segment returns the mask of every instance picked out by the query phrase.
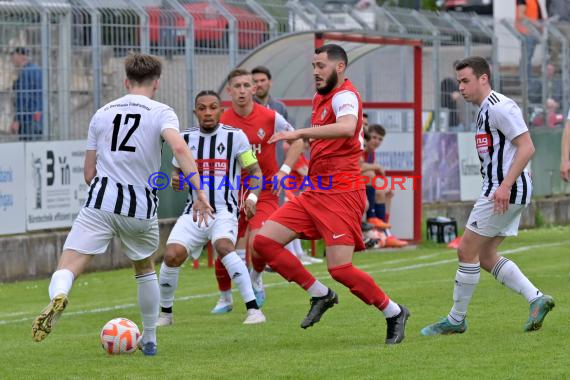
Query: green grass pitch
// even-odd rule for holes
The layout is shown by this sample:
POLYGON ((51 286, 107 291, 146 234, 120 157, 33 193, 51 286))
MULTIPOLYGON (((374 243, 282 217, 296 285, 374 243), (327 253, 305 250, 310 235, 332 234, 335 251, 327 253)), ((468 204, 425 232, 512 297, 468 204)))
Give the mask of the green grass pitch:
POLYGON ((408 306, 412 314, 408 324, 406 340, 399 346, 384 346, 385 322, 381 313, 363 303, 330 278, 324 264, 309 266, 309 270, 339 293, 340 303, 326 313, 321 322, 305 331, 298 326, 309 308, 308 297, 298 286, 288 284, 276 274, 265 273, 267 300, 263 310, 269 321, 264 325, 244 326, 245 309, 238 294, 234 293, 235 311, 216 317, 209 312, 217 300, 213 269, 206 268, 204 261, 198 271, 188 265, 182 270, 175 308, 175 325, 158 329, 158 356, 145 358, 141 352, 123 356, 108 356, 99 345, 99 333, 104 323, 115 317, 127 317, 141 325, 136 299, 136 286, 131 269, 87 274, 76 280, 67 310, 45 342, 36 343, 31 340, 31 321, 47 303, 47 280, 0 284, 0 379, 76 379, 80 378, 155 379, 230 379, 234 378, 309 379, 352 378, 359 379, 570 379, 570 290, 570 228, 551 228, 521 232, 519 237, 508 239, 501 248, 542 291, 555 297, 556 305, 539 332, 523 333, 522 329, 528 315, 528 306, 525 300, 500 284, 489 274, 483 273, 469 310, 469 330, 463 335, 436 337, 420 337, 419 329, 447 314, 452 303, 453 280, 457 264, 455 251, 428 243, 413 251, 356 254, 354 263, 369 272, 393 299, 408 306))

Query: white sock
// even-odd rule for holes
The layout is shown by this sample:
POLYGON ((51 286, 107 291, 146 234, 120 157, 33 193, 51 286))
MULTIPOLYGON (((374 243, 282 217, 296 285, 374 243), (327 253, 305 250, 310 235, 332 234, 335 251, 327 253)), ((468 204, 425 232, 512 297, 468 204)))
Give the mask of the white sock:
POLYGON ((222 300, 223 299, 229 302, 233 302, 233 298, 231 289, 226 291, 222 291, 220 292, 222 300))
POLYGON ((180 267, 169 267, 163 262, 161 266, 159 283, 160 287, 160 306, 164 308, 169 308, 173 307, 174 295, 177 288, 180 269, 180 267))
POLYGON ((307 291, 311 296, 312 297, 323 297, 327 295, 328 293, 329 288, 322 284, 320 281, 316 280, 314 284, 310 286, 307 290, 307 291))
POLYGON ((295 249, 294 242, 295 241, 292 241, 290 242, 284 246, 285 249, 292 253, 296 256, 299 257, 295 249))
POLYGON ((527 300, 530 303, 544 294, 535 287, 521 271, 515 263, 503 257, 501 257, 492 270, 493 275, 501 284, 505 285, 517 293, 522 294, 527 300))
POLYGON ((138 294, 138 299, 143 325, 143 330, 142 343, 151 342, 156 342, 156 324, 158 319, 160 294, 157 275, 156 272, 152 272, 135 276, 137 284, 138 294))
POLYGON ((456 273, 454 292, 453 296, 454 304, 448 316, 449 322, 456 325, 461 324, 465 318, 468 306, 480 278, 480 263, 475 264, 459 262, 459 268, 456 273))
POLYGON ((304 253, 302 248, 301 241, 300 239, 296 239, 291 242, 293 244, 294 250, 293 252, 298 256, 296 257, 300 257, 304 256, 304 253))
POLYGON ((246 250, 244 249, 236 249, 236 252, 239 257, 245 262, 246 260, 246 250))
POLYGON ((250 272, 250 277, 252 285, 257 290, 263 290, 262 273, 263 272, 258 272, 254 269, 252 268, 250 272))
POLYGON ((388 306, 383 310, 382 311, 385 317, 387 318, 391 318, 400 314, 401 313, 401 309, 399 305, 391 300, 390 299, 388 306))
POLYGON ((235 251, 228 254, 220 259, 228 272, 231 278, 236 284, 245 303, 255 300, 255 296, 253 290, 250 276, 244 262, 240 258, 235 251))
POLYGON ((49 287, 49 296, 51 301, 55 296, 61 294, 68 295, 73 283, 74 279, 74 274, 70 270, 66 269, 61 269, 54 272, 51 279, 49 287))

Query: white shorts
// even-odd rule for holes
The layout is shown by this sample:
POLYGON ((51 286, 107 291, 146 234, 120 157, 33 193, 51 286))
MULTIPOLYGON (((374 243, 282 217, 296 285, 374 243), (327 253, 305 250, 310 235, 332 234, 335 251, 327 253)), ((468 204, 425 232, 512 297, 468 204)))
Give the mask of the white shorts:
POLYGON ((207 228, 203 222, 199 228, 197 222, 194 222, 191 214, 184 214, 179 217, 171 232, 166 244, 179 244, 185 247, 187 251, 194 259, 198 259, 202 251, 203 246, 210 240, 213 245, 218 239, 225 238, 230 239, 235 246, 237 238, 238 226, 238 220, 235 214, 227 212, 215 213, 215 219, 208 222, 207 228))
POLYGON ((112 213, 102 210, 84 207, 80 211, 64 244, 64 249, 74 250, 81 253, 94 255, 104 253, 115 235, 121 240, 123 252, 133 261, 137 261, 145 259, 152 255, 159 247, 159 230, 157 218, 149 219, 139 219, 112 213))
POLYGON ((503 236, 517 236, 522 212, 529 205, 509 204, 508 209, 505 213, 501 215, 493 213, 494 202, 487 198, 481 197, 476 202, 467 221, 466 228, 480 235, 488 237, 503 236))

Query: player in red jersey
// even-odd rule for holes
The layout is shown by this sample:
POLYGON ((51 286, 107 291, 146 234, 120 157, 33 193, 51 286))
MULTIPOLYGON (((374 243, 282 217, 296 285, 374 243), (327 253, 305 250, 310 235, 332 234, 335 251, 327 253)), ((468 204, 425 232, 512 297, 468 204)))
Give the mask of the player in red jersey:
POLYGON ((254 248, 268 263, 273 269, 289 281, 294 281, 311 295, 311 307, 300 327, 307 328, 318 322, 326 310, 338 303, 338 295, 314 278, 293 255, 283 247, 298 236, 304 239, 324 239, 328 271, 334 279, 349 288, 351 292, 367 304, 373 305, 384 313, 387 321, 386 344, 400 343, 404 338, 405 325, 410 311, 394 302, 380 289, 371 276, 352 265, 353 253, 364 249, 361 232, 361 220, 365 207, 365 197, 364 184, 355 180, 360 174, 359 160, 363 150, 362 121, 362 105, 359 93, 345 75, 348 58, 343 48, 334 44, 328 44, 316 49, 313 61, 313 69, 317 94, 313 97, 312 127, 289 132, 276 133, 269 141, 311 139, 311 158, 309 168, 309 177, 312 185, 298 197, 287 203, 271 216, 258 233, 254 241, 254 248))
MULTIPOLYGON (((237 249, 243 249, 246 245, 252 259, 252 269, 250 273, 254 291, 259 307, 263 305, 265 297, 262 280, 262 274, 267 263, 253 249, 253 240, 258 231, 273 212, 278 209, 278 196, 282 178, 290 173, 292 167, 303 150, 303 141, 299 140, 292 143, 286 156, 284 164, 279 168, 276 158, 275 144, 268 143, 270 139, 276 132, 294 131, 293 127, 278 113, 254 102, 255 87, 251 73, 243 69, 234 69, 228 74, 226 91, 231 98, 232 106, 223 113, 220 120, 221 123, 243 130, 247 137, 258 160, 266 186, 261 193, 259 199, 253 199, 257 202, 255 214, 251 219, 247 220, 244 213, 240 215, 238 231, 238 239, 246 238, 238 242, 237 249)), ((219 258, 215 263, 215 271, 221 296, 212 313, 217 314, 232 311, 231 280, 219 258)), ((242 172, 242 179, 248 176, 247 172, 242 172)), ((256 197, 250 193, 249 197, 256 197)))

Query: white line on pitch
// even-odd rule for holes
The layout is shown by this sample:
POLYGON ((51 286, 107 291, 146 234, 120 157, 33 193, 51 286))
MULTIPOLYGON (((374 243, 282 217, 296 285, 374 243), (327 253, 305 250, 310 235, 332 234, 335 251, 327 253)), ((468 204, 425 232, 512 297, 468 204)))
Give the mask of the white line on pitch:
MULTIPOLYGON (((457 262, 457 257, 452 259, 441 260, 435 262, 415 264, 402 267, 380 269, 375 271, 366 272, 370 274, 374 273, 393 272, 402 271, 420 268, 435 266, 441 265, 449 263, 457 262)), ((504 255, 516 254, 530 250, 536 248, 544 248, 563 245, 569 243, 568 241, 563 241, 565 242, 560 242, 543 244, 539 244, 528 246, 526 246, 500 251, 499 254, 504 255)))
MULTIPOLYGON (((442 265, 448 263, 457 262, 457 258, 453 258, 429 263, 422 263, 400 267, 380 269, 375 271, 368 271, 369 274, 376 273, 403 271, 426 267, 442 265)), ((71 311, 64 314, 67 316, 88 314, 92 314, 116 310, 120 310, 137 307, 137 304, 131 303, 118 305, 107 307, 86 310, 71 311)), ((542 244, 538 244, 520 247, 498 252, 503 255, 514 254, 524 252, 536 248, 544 248, 558 246, 570 243, 570 240, 561 242, 542 244)), ((200 294, 180 297, 175 300, 177 301, 186 301, 194 299, 208 298, 218 296, 219 292, 214 293, 200 294)), ((34 317, 27 317, 13 320, 0 320, 0 325, 2 325, 30 321, 34 319, 34 317)), ((281 282, 277 283, 272 283, 264 285, 266 288, 289 285, 289 282, 281 282)), ((325 273, 316 273, 315 276, 326 275, 326 271, 325 273)), ((434 256, 438 254, 426 255, 429 256, 434 256)))

